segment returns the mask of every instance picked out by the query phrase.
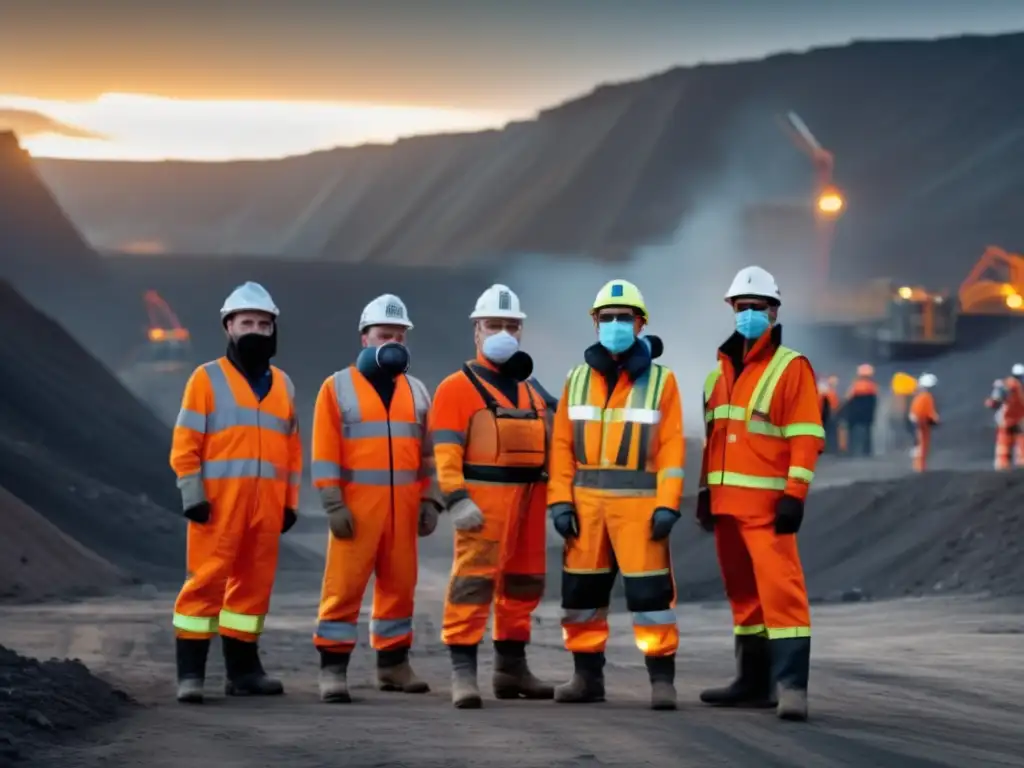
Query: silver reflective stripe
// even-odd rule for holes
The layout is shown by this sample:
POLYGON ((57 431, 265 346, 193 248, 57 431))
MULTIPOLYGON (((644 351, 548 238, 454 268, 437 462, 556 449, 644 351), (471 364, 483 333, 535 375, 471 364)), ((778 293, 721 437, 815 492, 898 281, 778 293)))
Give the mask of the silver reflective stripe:
POLYGON ((405 485, 417 483, 418 477, 418 471, 412 470, 372 470, 353 470, 345 468, 339 468, 341 481, 350 482, 364 485, 381 486, 388 486, 392 484, 392 476, 394 485, 405 485))
POLYGON ((311 476, 313 481, 324 480, 340 480, 342 475, 341 466, 334 462, 325 460, 316 460, 311 463, 311 476))
POLYGON ((204 414, 188 409, 182 408, 179 412, 176 421, 175 426, 189 429, 202 434, 206 434, 207 420, 204 414))
POLYGON ((355 424, 363 422, 358 396, 356 390, 351 368, 346 368, 333 374, 333 381, 337 405, 343 425, 355 424))
MULTIPOLYGON (((210 380, 214 398, 214 408, 206 417, 206 433, 211 434, 235 427, 257 427, 287 435, 292 434, 295 430, 295 419, 283 419, 255 408, 246 407, 239 404, 236 399, 223 369, 217 361, 212 361, 203 366, 210 380)), ((290 382, 286 375, 285 379, 286 387, 290 382)))
POLYGON ((194 474, 185 476, 178 478, 177 483, 182 499, 183 510, 188 509, 207 500, 200 472, 194 474))
POLYGON ((342 425, 342 433, 344 438, 349 439, 386 437, 401 438, 405 437, 419 439, 423 438, 423 429, 419 423, 395 422, 377 421, 379 422, 364 422, 342 425))
POLYGON ((412 618, 402 618, 400 619, 371 619, 370 626, 370 634, 378 637, 387 638, 397 638, 412 633, 413 629, 413 625, 412 618))
POLYGON ((563 609, 562 624, 580 624, 598 621, 606 621, 608 616, 609 608, 599 608, 595 609, 563 609))
POLYGON ((665 610, 633 612, 633 624, 636 626, 653 626, 676 625, 676 615, 674 611, 670 609, 665 610))
POLYGON ((355 643, 358 638, 357 627, 356 623, 352 622, 318 621, 315 635, 321 639, 339 642, 350 642, 355 643))
POLYGON ((227 459, 223 460, 207 460, 203 462, 203 478, 209 480, 233 479, 250 478, 271 479, 287 481, 290 473, 286 470, 279 469, 274 465, 258 459, 227 459))
POLYGON ((465 433, 457 430, 441 429, 437 429, 430 432, 434 445, 452 445, 465 446, 465 433))

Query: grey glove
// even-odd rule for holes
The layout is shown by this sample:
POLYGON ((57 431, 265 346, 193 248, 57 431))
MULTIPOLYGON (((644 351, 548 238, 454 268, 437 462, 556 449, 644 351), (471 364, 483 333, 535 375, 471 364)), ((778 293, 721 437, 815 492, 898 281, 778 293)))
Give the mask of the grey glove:
POLYGON ((452 519, 453 526, 456 530, 468 532, 476 532, 482 530, 485 522, 483 514, 477 504, 467 497, 452 504, 449 509, 452 519))
POLYGON ((651 519, 651 540, 656 541, 660 541, 668 538, 674 526, 681 516, 679 512, 663 507, 659 507, 653 513, 651 519))
POLYGON ((548 511, 556 531, 565 541, 579 536, 579 522, 577 514, 574 507, 568 503, 560 503, 551 506, 548 511))
POLYGON ((418 523, 418 536, 425 537, 433 533, 437 526, 440 513, 442 509, 441 505, 432 499, 422 499, 420 503, 418 523))
POLYGON ((352 539, 354 535, 354 519, 351 510, 345 505, 341 490, 338 486, 320 489, 321 503, 328 518, 329 529, 334 537, 338 539, 352 539))

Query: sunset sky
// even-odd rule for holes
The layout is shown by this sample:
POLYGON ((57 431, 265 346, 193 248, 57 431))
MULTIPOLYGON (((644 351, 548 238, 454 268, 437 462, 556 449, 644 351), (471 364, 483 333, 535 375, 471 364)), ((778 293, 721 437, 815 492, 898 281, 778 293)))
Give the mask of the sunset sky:
POLYGON ((0 0, 0 126, 18 129, 25 147, 36 156, 129 159, 197 159, 266 158, 421 133, 498 126, 592 89, 597 83, 641 77, 680 64, 731 60, 864 38, 921 37, 966 33, 994 33, 1024 29, 1024 2, 1017 0, 566 0, 181 0, 177 3, 119 0, 0 0))

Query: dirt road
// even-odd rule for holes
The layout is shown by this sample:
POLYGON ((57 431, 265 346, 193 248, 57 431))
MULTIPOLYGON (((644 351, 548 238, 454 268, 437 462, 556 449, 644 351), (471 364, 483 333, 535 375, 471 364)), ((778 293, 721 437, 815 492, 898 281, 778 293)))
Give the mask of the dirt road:
MULTIPOLYGON (((695 702, 699 688, 727 678, 731 667, 727 613, 722 606, 681 606, 683 637, 679 679, 681 711, 655 714, 646 708, 647 687, 641 659, 628 640, 627 616, 614 616, 617 641, 609 651, 609 703, 575 708, 546 702, 498 702, 487 698, 483 711, 459 712, 449 705, 447 658, 438 640, 436 604, 418 618, 416 666, 436 689, 421 697, 379 693, 372 687, 371 653, 362 650, 352 668, 357 703, 329 706, 316 700, 316 662, 309 636, 316 603, 305 596, 279 596, 265 635, 266 666, 286 679, 287 696, 271 700, 214 700, 202 707, 185 707, 172 702, 172 639, 168 624, 170 597, 135 602, 97 601, 74 605, 13 607, 0 611, 0 643, 40 657, 75 656, 131 693, 143 706, 121 721, 93 730, 71 743, 45 748, 30 764, 71 768, 107 765, 176 768, 186 764, 224 768, 344 766, 498 766, 623 766, 862 766, 904 768, 931 766, 1024 766, 1024 719, 1019 696, 1024 687, 1024 621, 1018 604, 939 599, 822 607, 816 611, 816 641, 812 686, 812 723, 782 724, 770 713, 707 710, 695 702)), ((542 606, 531 659, 538 673, 559 681, 566 676, 571 662, 560 646, 555 606, 542 606)), ((439 578, 424 584, 424 592, 436 595, 439 578)), ((219 661, 209 688, 220 691, 219 661)))

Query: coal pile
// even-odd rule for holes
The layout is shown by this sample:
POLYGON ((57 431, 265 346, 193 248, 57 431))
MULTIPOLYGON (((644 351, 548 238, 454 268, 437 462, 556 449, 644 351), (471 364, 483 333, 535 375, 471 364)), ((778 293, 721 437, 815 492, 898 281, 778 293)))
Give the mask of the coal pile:
POLYGON ((132 703, 126 694, 91 674, 80 661, 52 660, 43 662, 22 656, 0 645, 0 766, 24 759, 29 761, 33 747, 68 733, 114 720, 132 703))

